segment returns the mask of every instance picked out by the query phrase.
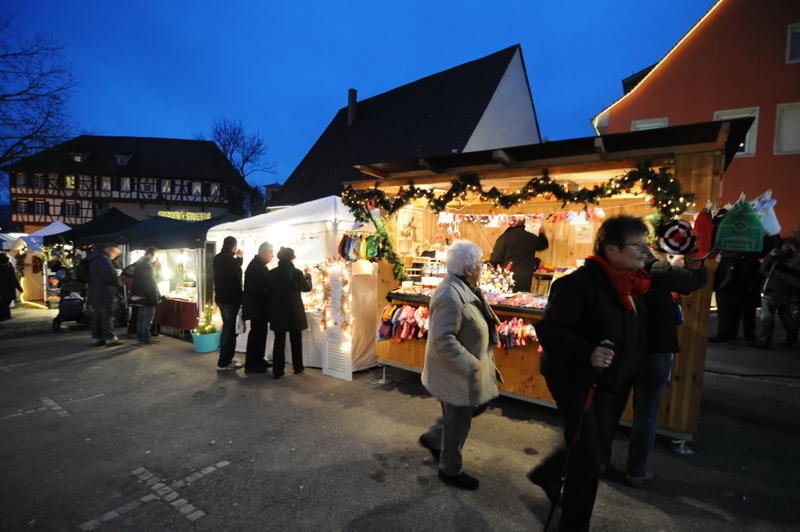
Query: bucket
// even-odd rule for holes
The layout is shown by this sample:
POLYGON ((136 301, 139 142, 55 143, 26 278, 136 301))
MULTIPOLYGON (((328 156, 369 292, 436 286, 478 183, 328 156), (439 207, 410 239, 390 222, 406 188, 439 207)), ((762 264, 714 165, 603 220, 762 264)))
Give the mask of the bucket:
POLYGON ((206 353, 218 350, 220 345, 220 332, 209 333, 205 334, 199 334, 192 332, 192 337, 196 353, 206 353))

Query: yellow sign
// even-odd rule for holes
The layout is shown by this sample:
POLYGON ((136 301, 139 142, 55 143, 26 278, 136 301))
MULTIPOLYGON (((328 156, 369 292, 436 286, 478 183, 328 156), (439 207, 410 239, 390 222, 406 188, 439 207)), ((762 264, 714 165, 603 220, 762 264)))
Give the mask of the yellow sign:
POLYGON ((210 219, 212 217, 211 213, 205 212, 174 211, 158 211, 157 215, 163 217, 186 221, 201 221, 210 219))

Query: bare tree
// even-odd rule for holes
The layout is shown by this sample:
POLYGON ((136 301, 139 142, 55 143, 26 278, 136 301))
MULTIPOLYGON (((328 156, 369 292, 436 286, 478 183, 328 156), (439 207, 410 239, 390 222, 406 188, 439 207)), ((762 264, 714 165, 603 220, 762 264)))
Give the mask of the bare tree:
POLYGON ((66 110, 67 102, 76 83, 62 55, 62 48, 50 37, 40 33, 28 38, 12 28, 12 18, 0 19, 0 166, 7 164, 51 146, 66 139, 69 135, 70 128, 66 110))
MULTIPOLYGON (((241 121, 224 118, 213 121, 211 129, 211 139, 217 144, 228 160, 242 178, 249 190, 246 196, 241 199, 246 202, 250 213, 265 211, 265 200, 260 187, 247 184, 246 178, 257 172, 274 173, 275 164, 263 161, 267 151, 267 146, 263 138, 258 134, 247 134, 241 121)), ((233 201, 240 201, 234 195, 233 201)), ((197 138, 203 138, 203 135, 196 135, 197 138)))

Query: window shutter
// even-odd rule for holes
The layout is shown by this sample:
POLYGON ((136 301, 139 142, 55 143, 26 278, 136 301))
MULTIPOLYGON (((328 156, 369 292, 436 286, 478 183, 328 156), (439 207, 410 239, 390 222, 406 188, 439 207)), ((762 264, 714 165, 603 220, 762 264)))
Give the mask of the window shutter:
POLYGON ((112 182, 111 187, 112 191, 120 191, 120 177, 112 177, 112 182))
POLYGON ((17 186, 17 176, 14 174, 9 173, 9 187, 12 188, 17 186))
POLYGON ((44 202, 44 213, 47 215, 51 214, 50 213, 50 203, 48 202, 44 202))
POLYGON ((35 206, 36 202, 33 200, 28 200, 27 203, 27 209, 26 209, 28 213, 35 213, 35 206))
POLYGON ((18 203, 18 201, 16 200, 12 200, 11 203, 11 212, 13 213, 17 213, 18 203))
POLYGON ((210 195, 210 183, 206 182, 202 182, 202 196, 205 197, 209 197, 210 195))

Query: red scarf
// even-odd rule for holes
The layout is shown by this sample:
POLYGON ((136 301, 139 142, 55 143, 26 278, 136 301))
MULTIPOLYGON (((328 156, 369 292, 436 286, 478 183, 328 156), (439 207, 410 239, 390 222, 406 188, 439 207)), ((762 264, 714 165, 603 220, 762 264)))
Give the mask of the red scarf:
POLYGON ((620 304, 627 310, 635 310, 633 303, 632 296, 645 294, 649 290, 651 283, 651 279, 649 275, 645 270, 641 269, 629 274, 624 273, 613 267, 605 258, 598 256, 591 256, 587 259, 593 261, 600 265, 605 271, 611 282, 620 304))

